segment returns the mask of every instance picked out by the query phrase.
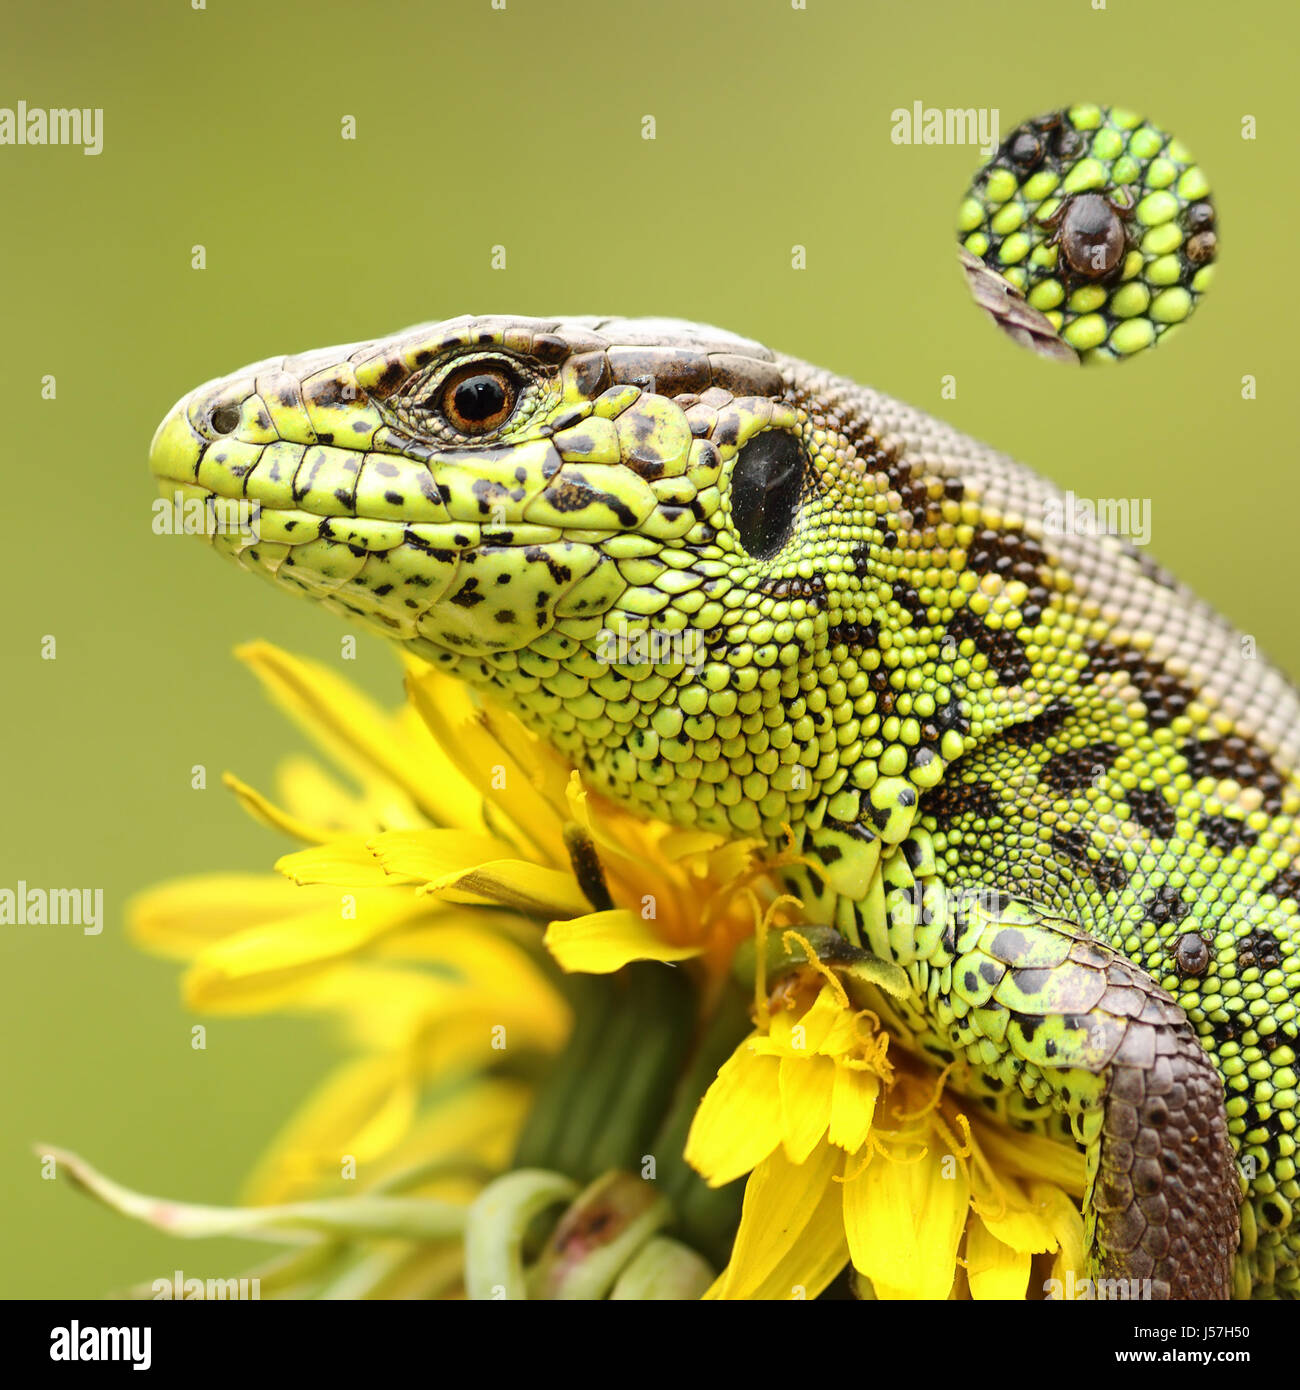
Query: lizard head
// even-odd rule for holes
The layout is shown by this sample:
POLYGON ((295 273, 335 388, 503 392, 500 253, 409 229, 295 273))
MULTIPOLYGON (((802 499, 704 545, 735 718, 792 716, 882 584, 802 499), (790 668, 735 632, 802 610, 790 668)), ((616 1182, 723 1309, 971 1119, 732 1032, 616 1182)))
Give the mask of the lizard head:
POLYGON ((678 823, 776 836, 820 796, 850 800, 881 771, 929 785, 937 779, 948 689, 910 676, 888 629, 913 622, 893 595, 898 528, 943 495, 942 479, 900 497, 886 425, 832 379, 719 330, 664 320, 529 320, 485 316, 423 326, 385 340, 262 362, 190 392, 159 426, 150 459, 162 493, 208 513, 212 543, 244 565, 369 625, 503 701, 618 797, 678 823), (222 514, 243 503, 242 525, 222 526, 222 514))

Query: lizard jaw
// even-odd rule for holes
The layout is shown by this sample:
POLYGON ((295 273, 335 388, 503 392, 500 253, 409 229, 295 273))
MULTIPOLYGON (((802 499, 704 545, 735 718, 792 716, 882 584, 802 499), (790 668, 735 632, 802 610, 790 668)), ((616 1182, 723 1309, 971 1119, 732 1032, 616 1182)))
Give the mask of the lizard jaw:
POLYGON ((155 434, 149 463, 178 529, 200 534, 239 565, 428 654, 486 655, 522 650, 552 628, 603 613, 626 588, 614 564, 605 563, 599 544, 619 533, 611 518, 591 515, 599 506, 594 468, 581 475, 572 468, 551 488, 563 465, 551 442, 542 438, 494 451, 442 451, 432 458, 256 437, 258 421, 213 438, 212 425, 239 389, 230 380, 206 385, 177 403, 155 434), (603 526, 564 526, 563 507, 603 526), (499 484, 483 489, 485 465, 500 476, 499 484))

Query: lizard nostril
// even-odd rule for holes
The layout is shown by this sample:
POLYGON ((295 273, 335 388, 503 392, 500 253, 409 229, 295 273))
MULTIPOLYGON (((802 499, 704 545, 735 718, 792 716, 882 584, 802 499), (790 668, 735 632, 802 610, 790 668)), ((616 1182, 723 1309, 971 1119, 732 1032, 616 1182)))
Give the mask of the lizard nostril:
POLYGON ((230 434, 238 427, 241 417, 239 409, 235 406, 228 404, 223 404, 216 407, 210 414, 210 423, 214 431, 219 434, 230 434))

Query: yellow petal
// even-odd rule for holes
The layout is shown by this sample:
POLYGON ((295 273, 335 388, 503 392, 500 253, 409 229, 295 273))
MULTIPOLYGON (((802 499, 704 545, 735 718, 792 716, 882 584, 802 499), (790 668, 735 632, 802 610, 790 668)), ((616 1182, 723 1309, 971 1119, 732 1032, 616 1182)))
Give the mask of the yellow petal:
POLYGON ((1049 1182, 1079 1197, 1083 1195, 1086 1172, 1084 1153, 1075 1145, 1028 1133, 1015 1132, 984 1117, 977 1112, 968 1112, 974 1137, 995 1171, 1049 1182))
POLYGON ((294 914, 316 913, 328 905, 338 906, 338 893, 317 889, 302 889, 273 874, 248 874, 226 873, 177 878, 155 886, 133 897, 126 912, 132 937, 142 945, 171 959, 189 959, 210 945, 270 920, 282 920, 294 914))
POLYGON ((1011 1247, 997 1237, 978 1216, 972 1215, 967 1229, 966 1272, 972 1298, 976 1300, 1024 1299, 1031 1265, 1031 1254, 1011 1247))
POLYGON ((880 1297, 890 1294, 909 1299, 946 1299, 954 1281, 957 1252, 969 1211, 969 1184, 962 1166, 954 1161, 942 1166, 943 1154, 933 1145, 916 1161, 900 1161, 884 1153, 875 1153, 863 1171, 844 1181, 844 1220, 854 1265, 872 1280, 880 1297))
POLYGON ((723 1065, 701 1101, 690 1128, 684 1152, 685 1160, 705 1177, 711 1187, 719 1187, 750 1171, 780 1143, 782 1134, 779 1065, 775 1058, 755 1056, 743 1042, 723 1065))
POLYGON ((415 1089, 408 1062, 399 1055, 367 1057, 341 1066, 320 1086, 285 1127, 258 1164, 247 1183, 248 1200, 267 1205, 311 1188, 326 1175, 341 1177, 341 1165, 347 1155, 364 1165, 389 1149, 405 1134, 414 1113, 415 1089))
POLYGON ((878 1028, 869 1020, 851 1009, 845 1009, 828 988, 822 991, 833 1003, 835 1012, 833 1026, 821 1040, 818 1050, 830 1055, 858 1054, 868 1042, 883 1050, 887 1045, 887 1037, 882 1037, 878 1028))
POLYGON ((871 1127, 880 1086, 879 1080, 872 1072, 841 1066, 836 1067, 828 1137, 830 1142, 852 1154, 863 1146, 871 1127))
POLYGON ((844 1013, 833 991, 825 985, 819 992, 813 1003, 801 1016, 788 1009, 777 1010, 772 1016, 769 1031, 772 1048, 805 1057, 820 1051, 824 1042, 844 1013))
MULTIPOLYGON (((275 786, 285 810, 306 823, 327 826, 332 837, 342 834, 373 834, 382 829, 420 828, 427 824, 404 793, 386 794, 380 782, 369 788, 360 798, 354 790, 329 772, 314 758, 302 755, 290 755, 277 764, 275 786)), ((421 729, 416 737, 426 738, 421 729)))
MULTIPOLYGON (((478 904, 465 905, 425 897, 426 915, 401 933, 386 936, 376 944, 373 955, 385 961, 444 964, 447 949, 441 938, 449 928, 461 929, 509 946, 528 962, 547 988, 556 990, 556 977, 548 957, 542 952, 535 922, 505 910, 478 904)), ((480 967, 471 973, 481 975, 484 970, 480 967)), ((480 954, 479 959, 486 961, 490 956, 480 954)))
POLYGON ((371 1165, 367 1180, 387 1191, 462 1200, 473 1194, 463 1192, 463 1179, 450 1179, 438 1171, 438 1165, 462 1160, 498 1171, 508 1164, 531 1103, 532 1088, 517 1079, 482 1074, 431 1099, 399 1143, 371 1165))
POLYGON ((817 1146, 804 1164, 793 1164, 779 1148, 755 1168, 746 1185, 742 1214, 729 1265, 705 1297, 721 1299, 797 1299, 817 1297, 843 1266, 848 1256, 835 1178, 844 1158, 839 1151, 826 1144, 817 1146))
POLYGON ((631 865, 645 870, 645 851, 648 845, 656 844, 667 828, 657 823, 636 819, 637 832, 629 843, 622 832, 629 828, 629 818, 626 810, 587 790, 578 771, 572 770, 565 785, 565 801, 568 811, 568 818, 585 830, 602 854, 607 872, 616 876, 631 865))
POLYGON ((429 881, 418 890, 422 893, 446 895, 457 901, 487 900, 539 918, 568 918, 589 912, 591 906, 570 873, 517 860, 502 859, 482 864, 429 881))
POLYGON ((279 1006, 296 1013, 329 1013, 339 1018, 344 1041, 366 1050, 389 1051, 414 1048, 427 1031, 447 1016, 464 990, 462 982, 428 972, 413 971, 406 965, 396 968, 362 959, 347 962, 309 978, 293 989, 285 989, 279 1006))
POLYGON ((511 853, 509 844, 492 836, 460 830, 426 829, 389 832, 370 837, 366 847, 387 872, 422 882, 440 880, 450 873, 459 872, 483 863, 502 859, 511 853))
POLYGON ((981 1191, 982 1183, 977 1179, 975 1183, 976 1208, 989 1232, 1000 1241, 1015 1250, 1028 1254, 1057 1250, 1059 1243, 1042 1209, 1037 1209, 1022 1193, 1015 1179, 1003 1177, 988 1194, 981 1191))
POLYGON ((752 838, 731 839, 711 848, 703 848, 674 855, 672 849, 680 850, 683 842, 669 835, 664 837, 663 850, 666 858, 679 858, 701 878, 707 877, 719 883, 725 883, 742 876, 750 868, 755 851, 764 848, 763 842, 752 838))
POLYGON ((833 1061, 816 1055, 806 1058, 788 1056, 781 1059, 779 1075, 782 1110, 782 1132, 785 1154, 793 1164, 801 1164, 806 1160, 825 1134, 829 1122, 836 1070, 833 1061))
POLYGON ((399 741, 394 721, 386 712, 325 665, 296 657, 262 641, 238 647, 235 654, 251 668, 273 701, 291 717, 325 753, 365 784, 379 777, 405 793, 433 824, 444 824, 443 810, 433 792, 446 786, 437 776, 443 770, 432 744, 415 745, 399 741))
POLYGON ((568 1006, 553 988, 524 988, 514 997, 506 997, 496 985, 412 970, 407 964, 397 968, 353 959, 316 972, 249 981, 207 1011, 229 1016, 279 1009, 296 1014, 328 1013, 339 1018, 343 1041, 366 1050, 409 1052, 417 1069, 431 1077, 446 1070, 462 1070, 555 1051, 563 1042, 571 1025, 568 1006))
POLYGON ((727 838, 717 832, 694 829, 681 829, 675 828, 666 833, 661 842, 661 848, 666 857, 677 860, 712 852, 727 842, 727 838))
POLYGON ((379 943, 375 954, 380 958, 398 958, 436 966, 455 982, 480 989, 486 998, 516 1002, 534 994, 560 998, 543 962, 509 936, 495 929, 487 911, 434 903, 428 917, 397 938, 379 943))
POLYGON ((243 808, 258 822, 308 844, 321 844, 332 838, 333 832, 322 823, 313 823, 282 810, 260 793, 234 775, 228 772, 223 775, 223 785, 233 792, 243 808))
POLYGON ((417 883, 423 880, 387 869, 368 845, 366 837, 353 835, 333 839, 322 845, 282 856, 275 864, 276 870, 299 884, 317 884, 344 887, 378 887, 417 883))
POLYGON ((480 716, 487 730, 521 772, 525 785, 538 798, 526 806, 519 794, 521 788, 508 778, 502 801, 515 823, 527 822, 531 831, 553 831, 553 844, 562 846, 562 836, 558 833, 567 816, 567 784, 571 769, 568 763, 547 743, 524 726, 517 718, 491 703, 485 703, 480 716))
POLYGON ((296 988, 309 976, 363 949, 382 935, 404 927, 424 914, 428 906, 408 893, 397 890, 363 895, 335 895, 334 905, 309 913, 259 925, 206 947, 184 978, 187 1004, 197 1009, 244 1012, 267 1007, 267 998, 281 998, 284 990, 296 988), (355 916, 344 916, 344 897, 352 899, 355 916))
POLYGON ((368 846, 387 872, 422 881, 422 892, 446 896, 455 901, 466 902, 486 899, 540 917, 567 917, 587 912, 590 906, 569 869, 552 868, 501 856, 509 847, 495 838, 457 830, 396 831, 371 838, 368 846))
POLYGON ((700 955, 699 946, 673 946, 664 941, 640 915, 626 909, 613 909, 550 922, 543 941, 563 970, 591 973, 610 973, 635 960, 678 961, 700 955))
POLYGON ((412 703, 432 737, 431 741, 449 770, 441 777, 441 786, 461 788, 444 798, 448 806, 473 806, 473 817, 462 814, 459 820, 450 823, 445 815, 437 818, 439 824, 456 823, 466 828, 505 821, 539 849, 544 845, 556 852, 561 821, 554 807, 548 805, 524 770, 494 735, 480 706, 472 702, 464 690, 431 668, 408 664, 407 687, 412 703))
POLYGON ((1077 1203, 1058 1187, 1047 1183, 1030 1183, 1029 1188, 1030 1199, 1037 1203, 1045 1221, 1059 1244, 1059 1251, 1053 1262, 1052 1277, 1065 1283, 1068 1273, 1073 1273, 1076 1288, 1087 1272, 1084 1222, 1077 1203))
POLYGON ((505 1058, 529 1059, 555 1052, 563 1043, 568 1031, 569 1014, 563 1002, 556 994, 530 994, 503 1005, 500 995, 466 991, 441 1007, 436 1016, 429 1018, 416 1052, 420 1072, 434 1079, 481 1070, 505 1058))

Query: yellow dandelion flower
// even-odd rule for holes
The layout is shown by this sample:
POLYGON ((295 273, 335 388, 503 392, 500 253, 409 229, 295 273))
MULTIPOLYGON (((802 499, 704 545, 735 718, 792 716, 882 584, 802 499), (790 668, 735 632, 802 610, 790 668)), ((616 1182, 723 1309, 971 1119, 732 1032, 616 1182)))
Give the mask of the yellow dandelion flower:
POLYGON ((362 791, 353 796, 316 763, 296 757, 282 766, 274 800, 232 776, 225 781, 252 815, 309 846, 277 860, 278 877, 208 875, 163 885, 137 898, 132 914, 135 939, 152 950, 191 962, 182 983, 186 1004, 208 1014, 248 1014, 278 1009, 325 1011, 341 1018, 347 1037, 368 1053, 326 1083, 261 1164, 248 1191, 255 1201, 279 1200, 309 1188, 337 1166, 340 1152, 373 1159, 393 1148, 414 1120, 420 1087, 494 1062, 493 1049, 505 1045, 511 1057, 554 1054, 568 1033, 571 1011, 535 949, 537 923, 546 925, 545 943, 564 969, 611 973, 635 960, 700 958, 720 975, 753 919, 737 890, 754 878, 758 843, 670 831, 602 803, 597 817, 580 782, 548 748, 506 715, 482 709, 459 684, 416 662, 408 664, 409 703, 392 717, 322 666, 256 643, 240 651, 273 700, 362 791))
MULTIPOLYGON (((653 824, 594 795, 548 745, 429 666, 407 659, 407 703, 392 714, 326 668, 258 643, 239 652, 271 697, 333 767, 297 755, 281 764, 270 795, 231 775, 225 781, 248 813, 298 843, 267 875, 209 874, 162 884, 136 899, 131 928, 141 946, 186 964, 182 989, 188 1006, 207 1015, 313 1012, 333 1019, 351 1053, 287 1122, 247 1182, 245 1208, 200 1207, 135 1194, 60 1151, 59 1168, 115 1209, 183 1235, 241 1234, 298 1247, 260 1269, 264 1296, 574 1298, 817 1297, 851 1264, 858 1294, 881 1297, 1024 1296, 1034 1274, 1082 1265, 1082 1161, 1075 1150, 1016 1134, 965 1106, 936 1074, 898 1048, 817 953, 827 929, 798 926, 799 903, 778 894, 773 873, 784 863, 760 842, 653 824), (798 963, 769 994, 767 976, 775 941, 798 963), (744 996, 754 986, 753 1031, 744 996)), ((886 988, 892 966, 855 964, 886 988)))
POLYGON ((759 1027, 732 1053, 701 1102, 687 1140, 686 1157, 715 1187, 748 1174, 742 1215, 730 1261, 706 1296, 727 1299, 817 1297, 850 1261, 862 1291, 883 1299, 1026 1297, 1035 1256, 1051 1255, 1051 1277, 1063 1282, 1080 1277, 1085 1257, 1079 1202, 1085 1181, 1081 1154, 1037 1136, 1009 1135, 945 1088, 945 1079, 896 1047, 870 1011, 855 1008, 840 978, 819 962, 807 939, 792 930, 785 938, 801 945, 808 965, 779 988, 774 1009, 758 1003, 759 1027))

